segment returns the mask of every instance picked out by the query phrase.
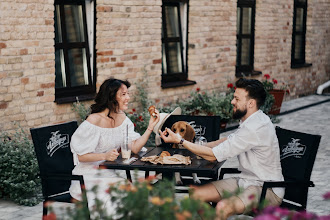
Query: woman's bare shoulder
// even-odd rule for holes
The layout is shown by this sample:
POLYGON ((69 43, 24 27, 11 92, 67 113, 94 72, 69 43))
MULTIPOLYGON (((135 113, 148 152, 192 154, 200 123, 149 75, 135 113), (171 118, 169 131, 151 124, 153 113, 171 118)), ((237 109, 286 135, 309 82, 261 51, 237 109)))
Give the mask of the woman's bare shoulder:
POLYGON ((94 114, 90 114, 87 118, 86 120, 92 124, 96 125, 100 124, 100 123, 102 120, 103 119, 101 115, 97 113, 92 113, 94 114))

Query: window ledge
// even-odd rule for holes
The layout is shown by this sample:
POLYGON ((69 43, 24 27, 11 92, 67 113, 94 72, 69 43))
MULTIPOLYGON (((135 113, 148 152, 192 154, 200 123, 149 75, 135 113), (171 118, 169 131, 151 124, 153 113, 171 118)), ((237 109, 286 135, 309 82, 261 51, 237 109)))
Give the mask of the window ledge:
POLYGON ((67 97, 57 98, 56 97, 55 102, 58 104, 73 103, 77 101, 77 97, 79 101, 84 101, 93 100, 95 98, 95 94, 89 94, 87 95, 82 95, 67 97))
POLYGON ((188 80, 184 80, 186 81, 180 81, 172 82, 162 83, 161 87, 164 89, 168 88, 172 88, 184 86, 187 86, 196 84, 196 81, 188 80))
POLYGON ((303 68, 312 66, 312 64, 310 63, 304 63, 300 64, 292 64, 291 67, 293 69, 303 68))
POLYGON ((242 71, 236 72, 235 76, 237 77, 241 77, 252 76, 261 75, 262 73, 261 71, 257 71, 253 70, 251 71, 242 71))

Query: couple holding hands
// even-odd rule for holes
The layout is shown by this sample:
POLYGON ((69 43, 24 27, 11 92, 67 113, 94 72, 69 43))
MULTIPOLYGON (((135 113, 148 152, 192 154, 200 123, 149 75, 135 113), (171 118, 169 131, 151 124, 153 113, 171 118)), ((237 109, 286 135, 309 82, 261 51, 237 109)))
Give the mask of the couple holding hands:
MULTIPOLYGON (((163 131, 159 131, 159 135, 165 142, 178 144, 209 161, 222 161, 237 156, 241 173, 238 177, 221 180, 200 186, 190 186, 194 189, 192 196, 206 202, 218 202, 216 208, 218 219, 227 219, 228 216, 249 212, 256 206, 260 197, 263 181, 279 181, 283 180, 281 169, 279 148, 274 126, 268 116, 259 109, 265 101, 266 93, 261 82, 254 79, 247 79, 241 78, 236 83, 236 88, 232 102, 234 119, 240 119, 240 126, 235 132, 227 137, 209 143, 205 146, 198 145, 183 139, 167 128, 163 131), (243 189, 239 194, 223 199, 224 192, 235 192, 239 188, 243 189)), ((91 105, 91 113, 87 118, 78 128, 72 137, 70 146, 74 156, 75 169, 71 173, 84 176, 89 206, 95 205, 95 197, 103 201, 108 214, 115 214, 116 205, 111 203, 109 195, 106 191, 111 183, 125 180, 117 170, 97 169, 100 163, 105 160, 114 161, 119 155, 117 148, 127 135, 132 142, 131 149, 133 153, 138 153, 146 143, 151 134, 160 122, 160 112, 153 107, 149 108, 151 116, 148 127, 142 136, 134 130, 134 124, 123 112, 128 109, 128 105, 130 98, 128 90, 130 82, 112 78, 104 81, 95 99, 95 103, 91 105), (96 194, 89 192, 95 184, 99 187, 96 194)), ((284 195, 284 189, 276 188, 267 190, 266 197, 270 205, 279 205, 284 195)), ((78 182, 72 181, 70 192, 73 198, 81 201, 81 190, 78 182)))

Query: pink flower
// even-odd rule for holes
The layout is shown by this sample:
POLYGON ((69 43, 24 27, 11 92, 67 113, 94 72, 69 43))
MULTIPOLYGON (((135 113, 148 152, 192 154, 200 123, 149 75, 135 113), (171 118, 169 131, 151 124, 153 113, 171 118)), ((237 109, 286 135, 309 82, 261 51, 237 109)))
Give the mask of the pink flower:
POLYGON ((232 83, 228 83, 227 86, 227 88, 233 88, 233 84, 232 83))
POLYGON ((248 198, 250 200, 254 200, 255 199, 255 195, 253 194, 251 195, 249 195, 248 198))
POLYGON ((270 76, 269 74, 265 74, 264 76, 267 80, 268 78, 269 80, 270 76))
POLYGON ((330 198, 330 192, 328 192, 324 194, 323 197, 325 200, 329 200, 330 198))
POLYGON ((272 80, 274 84, 277 84, 279 82, 275 79, 272 80))

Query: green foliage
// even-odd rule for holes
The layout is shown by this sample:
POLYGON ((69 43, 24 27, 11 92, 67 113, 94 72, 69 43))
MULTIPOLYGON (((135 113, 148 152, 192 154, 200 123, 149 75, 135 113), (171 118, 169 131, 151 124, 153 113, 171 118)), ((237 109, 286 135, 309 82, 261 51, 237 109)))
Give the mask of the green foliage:
POLYGON ((233 96, 234 90, 232 89, 228 92, 226 94, 222 94, 214 92, 211 95, 207 92, 200 92, 200 88, 197 88, 196 91, 192 92, 188 98, 184 101, 177 103, 182 109, 184 114, 193 115, 215 115, 220 116, 222 121, 227 122, 232 119, 232 113, 233 107, 231 103, 233 96))
POLYGON ((85 120, 90 113, 91 111, 90 107, 86 107, 83 103, 79 102, 78 98, 77 97, 77 102, 73 103, 72 110, 76 112, 79 117, 79 120, 78 120, 80 123, 85 120))
POLYGON ((9 136, 9 134, 5 132, 0 133, 0 198, 7 198, 21 205, 32 206, 38 204, 41 200, 41 185, 40 180, 37 176, 39 170, 37 161, 32 142, 28 138, 27 134, 20 128, 13 136, 9 136))
MULTIPOLYGON (((215 210, 209 205, 203 202, 187 197, 181 199, 175 198, 175 193, 174 182, 166 180, 157 181, 157 184, 151 185, 151 181, 154 180, 154 176, 147 179, 139 179, 132 184, 129 182, 112 184, 109 189, 109 194, 112 202, 118 204, 115 215, 117 215, 115 219, 136 220, 142 219, 149 220, 156 220, 160 219, 164 220, 181 219, 199 219, 201 215, 205 219, 214 219, 215 215, 215 210)), ((87 215, 86 201, 76 203, 75 209, 67 209, 66 216, 62 216, 62 219, 80 219, 87 219, 87 215)), ((92 219, 114 219, 114 216, 107 216, 101 201, 97 200, 96 206, 91 209, 91 213, 92 219)))

